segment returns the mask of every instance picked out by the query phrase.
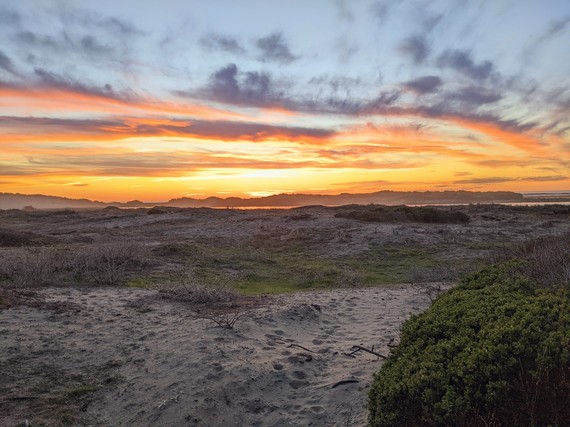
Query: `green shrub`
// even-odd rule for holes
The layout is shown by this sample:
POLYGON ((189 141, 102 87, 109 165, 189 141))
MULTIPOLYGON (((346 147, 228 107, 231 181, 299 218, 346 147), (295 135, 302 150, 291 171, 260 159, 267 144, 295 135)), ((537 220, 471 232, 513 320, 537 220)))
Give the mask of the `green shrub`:
POLYGON ((370 426, 386 426, 570 426, 570 293, 566 290, 542 290, 520 273, 521 263, 512 262, 489 268, 467 278, 456 288, 443 295, 425 312, 407 321, 403 326, 400 343, 383 367, 376 375, 369 396, 370 426))

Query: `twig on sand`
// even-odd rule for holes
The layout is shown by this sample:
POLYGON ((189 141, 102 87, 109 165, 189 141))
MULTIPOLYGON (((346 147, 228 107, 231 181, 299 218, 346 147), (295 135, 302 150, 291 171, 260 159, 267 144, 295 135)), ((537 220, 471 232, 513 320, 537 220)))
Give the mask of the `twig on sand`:
POLYGON ((346 380, 342 380, 335 383, 331 386, 331 389, 333 389, 341 385, 353 383, 358 383, 358 380, 354 379, 348 379, 346 380))
POLYGON ((302 349, 306 351, 311 353, 315 353, 314 351, 310 350, 305 347, 298 344, 296 344, 292 343, 288 345, 287 348, 297 347, 302 349))
POLYGON ((359 351, 364 351, 374 355, 383 359, 387 359, 388 357, 374 351, 374 349, 368 349, 362 346, 358 345, 353 345, 352 350, 352 352, 348 355, 352 357, 353 357, 353 355, 359 351))
POLYGON ((339 386, 352 383, 356 383, 360 382, 356 379, 344 379, 346 380, 341 380, 334 383, 325 384, 325 385, 318 387, 320 389, 325 388, 329 388, 333 389, 339 386))

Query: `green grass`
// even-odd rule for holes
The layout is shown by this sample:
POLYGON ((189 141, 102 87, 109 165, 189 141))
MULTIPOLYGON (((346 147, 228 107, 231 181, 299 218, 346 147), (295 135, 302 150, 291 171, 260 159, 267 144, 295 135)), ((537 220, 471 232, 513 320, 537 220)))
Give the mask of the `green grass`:
MULTIPOLYGON (((219 247, 193 244, 170 244, 157 249, 156 253, 163 257, 169 257, 172 261, 190 266, 194 280, 203 284, 226 284, 232 286, 245 295, 274 294, 314 289, 323 289, 344 286, 374 286, 410 282, 410 269, 417 268, 429 268, 441 264, 441 252, 450 251, 448 247, 388 245, 373 247, 356 255, 331 257, 322 255, 296 244, 275 248, 261 248, 248 245, 219 247)), ((131 286, 151 286, 156 279, 142 279, 131 280, 131 286)))

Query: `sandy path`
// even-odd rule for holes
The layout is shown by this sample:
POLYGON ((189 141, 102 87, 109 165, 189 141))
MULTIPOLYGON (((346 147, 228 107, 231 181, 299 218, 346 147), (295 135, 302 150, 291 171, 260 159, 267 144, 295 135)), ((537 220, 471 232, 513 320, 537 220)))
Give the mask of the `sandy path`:
MULTIPOLYGON (((365 397, 373 375, 383 362, 378 357, 361 351, 350 357, 346 355, 353 345, 361 345, 383 354, 389 354, 387 344, 398 337, 400 325, 411 313, 421 311, 429 305, 428 297, 408 287, 393 287, 301 293, 273 298, 264 306, 251 311, 237 322, 234 331, 220 328, 209 320, 197 319, 195 311, 188 306, 151 297, 156 292, 130 289, 55 289, 44 292, 48 300, 67 303, 76 309, 60 313, 22 306, 0 311, 0 332, 3 342, 0 352, 0 363, 7 376, 13 395, 29 392, 33 372, 48 370, 70 377, 80 374, 84 378, 97 375, 109 376, 109 385, 90 395, 79 418, 82 425, 147 426, 357 426, 366 424, 365 397), (147 302, 135 306, 131 303, 142 298, 147 302), (338 381, 355 380, 333 387, 338 381)), ((0 414, 10 426, 27 419, 34 425, 34 413, 7 413, 5 407, 0 406, 0 414)))

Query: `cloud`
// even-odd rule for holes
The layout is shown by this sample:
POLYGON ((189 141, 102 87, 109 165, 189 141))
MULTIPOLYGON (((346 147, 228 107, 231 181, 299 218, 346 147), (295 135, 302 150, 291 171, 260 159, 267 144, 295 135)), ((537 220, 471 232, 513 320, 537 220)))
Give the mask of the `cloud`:
POLYGON ((499 177, 485 177, 483 178, 474 178, 458 180, 454 181, 454 184, 491 184, 509 182, 515 181, 519 181, 519 178, 499 177))
POLYGON ((469 51, 461 50, 447 50, 439 56, 437 60, 437 63, 440 68, 451 68, 475 80, 484 80, 488 78, 493 70, 493 63, 487 60, 476 64, 472 58, 469 51))
POLYGON ((348 5, 346 0, 334 0, 334 5, 335 5, 341 20, 349 22, 353 22, 354 18, 354 16, 348 5))
POLYGON ((370 4, 369 9, 372 14, 377 20, 380 25, 384 23, 390 11, 390 6, 389 8, 390 1, 375 1, 370 4))
POLYGON ((418 94, 423 94, 436 92, 443 83, 441 79, 437 76, 430 75, 418 78, 404 83, 403 86, 407 89, 418 94))
POLYGON ((289 64, 298 58, 291 53, 291 52, 283 37, 282 33, 277 32, 258 39, 256 43, 257 48, 261 51, 260 60, 266 62, 273 62, 285 64, 289 64))
POLYGON ((408 57, 417 65, 423 63, 428 56, 430 49, 426 39, 420 35, 415 35, 407 38, 401 41, 397 48, 399 52, 408 57))
POLYGON ((294 127, 268 125, 256 123, 225 121, 214 121, 195 120, 188 122, 176 122, 170 125, 154 125, 148 126, 144 125, 136 126, 135 134, 168 134, 172 133, 208 139, 261 141, 275 139, 300 140, 325 140, 333 136, 335 132, 331 130, 318 128, 294 127))
POLYGON ((231 37, 218 34, 211 33, 202 37, 199 42, 204 49, 213 50, 217 50, 237 54, 241 54, 245 53, 245 50, 236 39, 231 37))
POLYGON ((0 52, 0 69, 4 70, 11 74, 16 75, 17 75, 17 73, 10 58, 1 51, 0 52))
POLYGON ((120 59, 114 45, 101 43, 94 35, 83 35, 79 36, 65 31, 56 37, 48 35, 39 35, 33 32, 27 30, 16 33, 15 39, 19 44, 38 49, 44 54, 46 49, 60 54, 75 53, 90 58, 94 57, 112 59, 116 60, 120 59))
POLYGON ((346 36, 342 35, 337 39, 335 43, 334 48, 338 53, 338 58, 339 62, 345 64, 349 62, 353 56, 357 53, 359 49, 358 45, 347 38, 346 36))
POLYGON ((540 47, 563 32, 570 24, 570 16, 566 16, 558 20, 552 21, 544 32, 527 46, 522 53, 522 57, 527 63, 540 47))
POLYGON ((106 32, 112 33, 116 36, 125 38, 142 35, 145 33, 130 22, 115 16, 108 16, 92 11, 88 11, 75 8, 65 7, 59 9, 59 15, 65 26, 76 25, 83 29, 89 28, 94 29, 100 29, 106 32))
POLYGON ((445 95, 445 99, 459 101, 463 103, 475 106, 478 106, 486 104, 494 103, 502 99, 502 93, 492 91, 482 87, 474 86, 463 87, 460 91, 450 93, 445 95))
POLYGON ((454 184, 492 184, 508 182, 528 181, 537 182, 548 182, 563 181, 569 178, 561 175, 555 176, 548 176, 514 177, 492 177, 474 178, 454 181, 454 184))
POLYGON ((285 98, 282 89, 279 84, 274 81, 270 73, 254 71, 240 72, 238 68, 235 64, 231 63, 213 72, 210 76, 210 83, 205 87, 196 91, 177 91, 174 93, 182 97, 195 98, 200 98, 235 105, 257 107, 277 107, 294 109, 294 102, 285 98))
POLYGON ((78 140, 94 136, 101 136, 109 140, 114 140, 137 136, 172 136, 176 135, 204 139, 212 139, 228 141, 235 140, 246 140, 255 142, 280 139, 291 140, 309 143, 316 143, 327 140, 337 134, 334 130, 319 128, 268 125, 260 123, 232 121, 186 120, 147 120, 135 117, 111 120, 85 119, 60 119, 41 117, 23 117, 1 116, 0 120, 5 138, 12 140, 21 138, 35 140, 39 134, 47 139, 78 140))
POLYGON ((485 160, 480 160, 469 162, 477 165, 492 168, 517 167, 526 167, 532 165, 534 161, 530 159, 512 160, 506 160, 504 159, 500 160, 496 159, 487 159, 485 160))
POLYGON ((130 101, 134 101, 134 96, 131 94, 122 93, 120 94, 114 91, 110 84, 106 84, 102 87, 99 87, 85 84, 77 81, 70 77, 60 75, 41 68, 36 68, 33 73, 38 79, 41 87, 45 89, 53 89, 73 92, 82 94, 108 98, 117 100, 130 101))
POLYGON ((557 175, 555 176, 544 176, 530 177, 522 178, 522 180, 527 181, 544 182, 548 182, 563 181, 569 178, 568 177, 568 176, 561 175, 557 175))
POLYGON ((17 12, 7 8, 0 6, 0 25, 7 26, 16 26, 20 25, 22 19, 21 15, 17 12))

